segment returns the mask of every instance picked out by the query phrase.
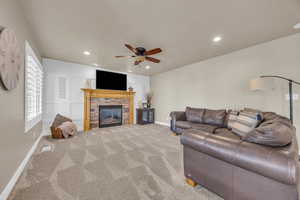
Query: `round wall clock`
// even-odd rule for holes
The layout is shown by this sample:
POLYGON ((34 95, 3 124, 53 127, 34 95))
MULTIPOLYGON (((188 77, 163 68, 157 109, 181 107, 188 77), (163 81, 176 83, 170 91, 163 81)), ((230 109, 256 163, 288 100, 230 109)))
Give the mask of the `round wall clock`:
POLYGON ((21 63, 22 65, 20 49, 15 34, 12 30, 5 28, 4 29, 0 30, 0 78, 2 82, 4 87, 6 90, 10 90, 15 89, 17 85, 20 78, 19 74, 21 69, 21 63))

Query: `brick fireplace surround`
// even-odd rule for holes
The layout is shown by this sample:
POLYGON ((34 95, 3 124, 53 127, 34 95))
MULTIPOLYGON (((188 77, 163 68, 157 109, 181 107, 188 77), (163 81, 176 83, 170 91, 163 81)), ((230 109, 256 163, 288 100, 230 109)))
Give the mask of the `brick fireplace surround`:
POLYGON ((127 91, 108 90, 90 89, 82 89, 84 92, 84 131, 87 131, 93 128, 99 128, 99 105, 122 105, 123 111, 123 124, 133 124, 134 118, 134 98, 135 92, 127 91))

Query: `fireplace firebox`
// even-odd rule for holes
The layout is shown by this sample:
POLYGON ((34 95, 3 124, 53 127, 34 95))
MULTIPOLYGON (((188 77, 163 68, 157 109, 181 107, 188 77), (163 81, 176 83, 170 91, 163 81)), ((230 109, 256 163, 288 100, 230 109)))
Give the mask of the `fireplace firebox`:
POLYGON ((123 117, 122 109, 122 105, 100 105, 99 108, 99 128, 122 125, 123 117))

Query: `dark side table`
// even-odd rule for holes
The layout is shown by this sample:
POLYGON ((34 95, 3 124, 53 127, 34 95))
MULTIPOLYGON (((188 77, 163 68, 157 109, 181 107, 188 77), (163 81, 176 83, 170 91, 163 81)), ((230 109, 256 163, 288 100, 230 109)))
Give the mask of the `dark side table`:
POLYGON ((137 124, 138 124, 142 125, 154 123, 155 119, 154 120, 155 113, 155 109, 153 108, 144 108, 142 109, 136 109, 137 119, 136 118, 137 124))

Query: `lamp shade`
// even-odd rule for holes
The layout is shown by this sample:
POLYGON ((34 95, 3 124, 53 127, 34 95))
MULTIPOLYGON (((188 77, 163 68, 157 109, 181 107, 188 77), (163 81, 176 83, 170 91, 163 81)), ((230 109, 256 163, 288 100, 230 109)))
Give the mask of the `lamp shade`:
POLYGON ((258 78, 250 80, 250 82, 249 86, 251 91, 260 91, 265 90, 265 84, 263 79, 261 78, 258 78))

